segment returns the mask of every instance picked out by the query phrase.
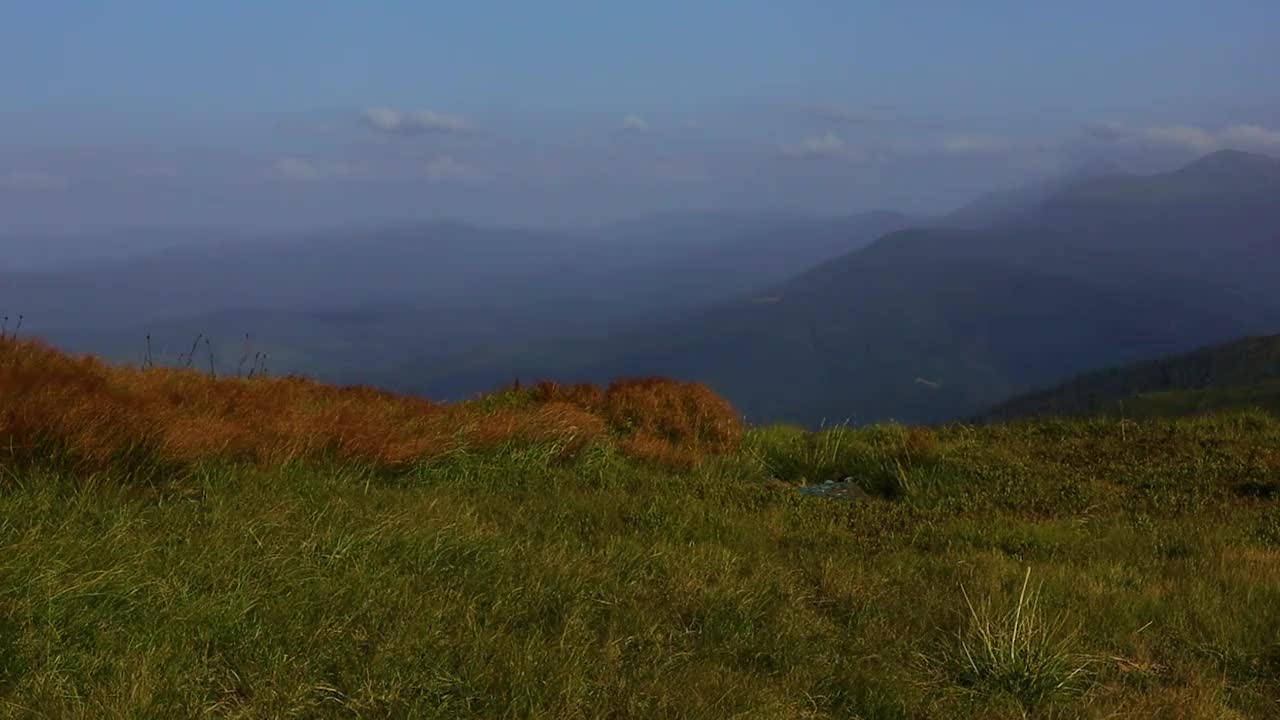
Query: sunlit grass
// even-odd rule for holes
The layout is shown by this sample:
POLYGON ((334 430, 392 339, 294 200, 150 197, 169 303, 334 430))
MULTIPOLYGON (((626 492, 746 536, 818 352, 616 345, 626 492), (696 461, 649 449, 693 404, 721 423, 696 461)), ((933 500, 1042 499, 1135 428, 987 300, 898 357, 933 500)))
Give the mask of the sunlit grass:
POLYGON ((1054 421, 982 428, 833 428, 817 435, 786 428, 737 429, 702 390, 648 381, 622 386, 513 388, 445 415, 366 389, 340 391, 299 382, 236 389, 201 378, 79 366, 75 360, 3 366, 0 378, 51 379, 48 385, 0 385, 0 435, 17 438, 42 417, 56 433, 33 434, 44 446, 0 450, 0 717, 805 718, 1280 718, 1280 421, 1259 413, 1156 422, 1054 421), (346 437, 316 453, 271 453, 271 442, 368 420, 390 447, 414 437, 383 422, 412 423, 416 412, 450 442, 419 456, 388 463, 374 431, 346 437), (258 452, 228 453, 206 441, 175 445, 217 420, 249 423, 258 452), (800 496, 791 484, 820 482, 830 474, 867 484, 868 498, 844 503, 800 496), (203 419, 177 433, 150 424, 138 408, 159 409, 164 420, 203 419), (255 404, 266 389, 297 406, 255 404))

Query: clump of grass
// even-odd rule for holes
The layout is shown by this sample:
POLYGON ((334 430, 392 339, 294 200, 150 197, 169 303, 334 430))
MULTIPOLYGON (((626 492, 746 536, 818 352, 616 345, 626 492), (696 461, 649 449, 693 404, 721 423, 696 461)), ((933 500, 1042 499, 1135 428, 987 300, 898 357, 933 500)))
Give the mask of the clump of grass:
POLYGON ((955 635, 955 646, 935 658, 926 658, 926 663, 967 692, 992 697, 1011 697, 1027 710, 1039 708, 1054 700, 1084 692, 1088 686, 1088 674, 1093 660, 1073 650, 1075 633, 1067 630, 1065 615, 1050 616, 1041 606, 1042 584, 1032 589, 1028 567, 1015 605, 1001 613, 989 599, 977 607, 962 584, 960 589, 967 611, 967 626, 955 635))
POLYGON ((808 485, 842 481, 849 478, 865 490, 881 497, 898 498, 913 491, 912 470, 935 455, 937 442, 926 431, 897 433, 893 428, 850 429, 846 426, 836 426, 816 432, 806 432, 798 428, 776 428, 753 434, 747 450, 771 478, 797 484, 808 485))
POLYGON ((762 438, 750 451, 772 478, 802 484, 815 484, 843 479, 851 471, 849 433, 847 428, 835 427, 812 433, 780 429, 771 436, 762 438))

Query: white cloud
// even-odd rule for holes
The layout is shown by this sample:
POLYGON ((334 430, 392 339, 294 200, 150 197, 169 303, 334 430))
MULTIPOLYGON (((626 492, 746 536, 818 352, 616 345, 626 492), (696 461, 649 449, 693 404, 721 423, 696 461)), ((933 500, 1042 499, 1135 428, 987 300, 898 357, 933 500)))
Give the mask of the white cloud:
POLYGON ((636 132, 643 132, 649 130, 649 125, 647 121, 638 115, 634 114, 628 114, 623 119, 621 128, 624 130, 636 132))
POLYGON ((1229 144, 1236 144, 1249 147, 1275 147, 1280 146, 1280 130, 1273 130, 1255 125, 1237 125, 1226 129, 1220 134, 1222 142, 1229 144))
POLYGON ((843 139, 830 131, 821 136, 807 138, 796 145, 783 146, 782 151, 788 154, 798 156, 836 156, 845 154, 848 149, 843 139))
POLYGON ((1209 132, 1201 128, 1190 126, 1173 126, 1171 127, 1151 127, 1141 130, 1140 134, 1142 138, 1154 143, 1172 145, 1198 151, 1205 151, 1210 150, 1217 146, 1218 140, 1209 132))
POLYGON ((1244 149, 1264 149, 1280 147, 1280 131, 1257 125, 1239 124, 1216 130, 1190 125, 1155 126, 1134 128, 1118 122, 1086 124, 1083 129, 1093 139, 1106 142, 1168 147, 1197 152, 1206 152, 1225 147, 1232 147, 1244 149))
POLYGON ((363 116, 365 123, 374 130, 391 135, 412 136, 435 132, 439 133, 460 132, 470 129, 470 125, 463 117, 430 111, 405 112, 385 107, 373 107, 365 110, 363 116))
POLYGON ((424 173, 428 179, 434 182, 465 182, 477 180, 480 176, 477 170, 446 155, 438 157, 427 163, 424 169, 424 173))
POLYGON ((355 172, 352 167, 342 162, 323 164, 310 160, 294 157, 288 157, 277 160, 273 165, 273 171, 280 177, 291 180, 304 181, 315 181, 352 176, 355 172))
POLYGON ((47 191, 63 189, 67 186, 67 179, 63 177, 44 173, 21 171, 14 171, 0 174, 0 190, 25 191, 47 191))

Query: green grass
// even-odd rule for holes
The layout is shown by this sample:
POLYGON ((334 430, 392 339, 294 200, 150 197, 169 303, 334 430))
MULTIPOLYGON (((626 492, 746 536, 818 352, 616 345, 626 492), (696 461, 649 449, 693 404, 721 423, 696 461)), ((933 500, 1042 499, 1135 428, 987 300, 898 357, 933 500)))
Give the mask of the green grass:
POLYGON ((565 464, 544 447, 454 456, 395 475, 344 465, 293 466, 271 471, 207 464, 146 486, 105 475, 80 477, 37 469, 0 474, 0 717, 94 718, 263 717, 380 718, 1261 718, 1280 717, 1280 420, 1258 413, 1138 424, 1100 420, 938 430, 926 436, 900 427, 831 430, 820 439, 780 427, 750 431, 741 453, 677 475, 628 461, 602 445, 565 464), (872 482, 892 469, 901 490, 890 498, 846 503, 800 496, 774 478, 786 466, 794 483, 820 470, 872 482))
POLYGON ((1255 383, 1185 390, 1143 393, 1131 397, 1119 403, 1114 403, 1103 411, 1112 415, 1138 419, 1145 418, 1187 416, 1209 413, 1217 413, 1248 408, 1264 408, 1280 417, 1280 378, 1255 383))
POLYGON ((1004 612, 994 610, 990 600, 977 607, 962 586, 961 591, 969 616, 968 628, 957 636, 957 648, 925 660, 934 662, 938 670, 961 686, 979 695, 1009 697, 1025 710, 1039 709, 1062 697, 1080 693, 1087 685, 1087 674, 1093 659, 1073 651, 1074 632, 1067 631, 1063 617, 1046 617, 1040 606, 1040 589, 1030 587, 1030 571, 1028 567, 1017 601, 1004 612))

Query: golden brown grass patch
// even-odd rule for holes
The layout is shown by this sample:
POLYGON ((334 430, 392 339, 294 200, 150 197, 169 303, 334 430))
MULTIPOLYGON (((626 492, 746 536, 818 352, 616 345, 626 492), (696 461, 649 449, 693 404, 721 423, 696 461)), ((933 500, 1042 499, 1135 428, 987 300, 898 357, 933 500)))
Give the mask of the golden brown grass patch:
POLYGON ((84 469, 106 468, 126 453, 144 451, 155 461, 185 463, 214 457, 271 465, 330 454, 386 467, 401 467, 459 449, 487 449, 510 443, 548 443, 557 446, 557 457, 567 457, 608 434, 620 438, 619 448, 629 456, 678 468, 692 467, 703 455, 735 449, 743 428, 731 406, 704 386, 657 379, 622 381, 607 386, 539 384, 527 392, 531 402, 495 407, 481 400, 448 404, 397 395, 367 386, 336 387, 297 377, 213 378, 193 370, 116 368, 91 357, 71 357, 37 341, 0 340, 0 455, 12 462, 36 461, 60 451, 84 469))
POLYGON ((743 424, 733 407, 703 384, 678 382, 661 378, 640 378, 615 381, 605 388, 588 384, 560 385, 549 382, 538 383, 530 393, 537 402, 562 402, 574 405, 604 419, 612 433, 621 437, 620 448, 630 457, 675 468, 693 467, 703 455, 727 452, 737 447, 742 437, 743 424))

